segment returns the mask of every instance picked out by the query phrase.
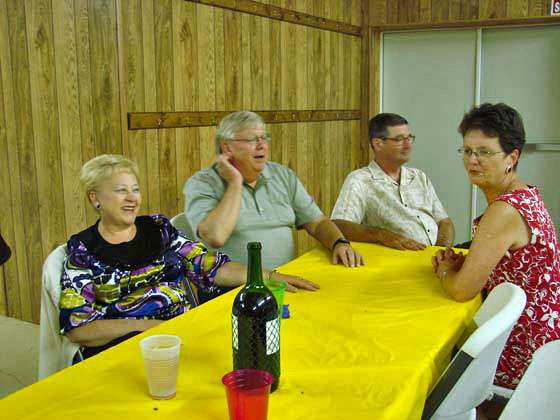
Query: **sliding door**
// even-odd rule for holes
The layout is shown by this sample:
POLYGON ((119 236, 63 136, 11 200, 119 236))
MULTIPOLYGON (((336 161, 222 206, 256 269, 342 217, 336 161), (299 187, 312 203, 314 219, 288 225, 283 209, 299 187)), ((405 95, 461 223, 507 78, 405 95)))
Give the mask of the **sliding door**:
POLYGON ((456 243, 470 238, 470 217, 480 215, 486 207, 486 200, 480 191, 475 195, 475 209, 471 215, 471 189, 463 169, 462 160, 455 151, 462 144, 457 128, 464 113, 476 103, 491 102, 505 102, 518 110, 523 117, 527 134, 527 144, 518 168, 521 178, 530 184, 539 186, 545 203, 558 230, 560 226, 560 196, 557 185, 560 172, 560 26, 527 28, 483 29, 480 35, 480 63, 477 63, 477 29, 389 33, 383 34, 382 79, 382 111, 400 113, 409 120, 413 132, 418 135, 410 165, 422 169, 429 175, 443 203, 456 226, 456 243))
MULTIPOLYGON (((516 108, 521 114, 524 120, 528 143, 522 155, 518 168, 518 172, 522 180, 539 187, 545 203, 558 230, 560 226, 560 195, 558 185, 560 174, 560 26, 545 27, 485 30, 482 35, 482 65, 481 102, 504 102, 516 108)), ((479 211, 486 206, 486 200, 477 200, 479 211)))

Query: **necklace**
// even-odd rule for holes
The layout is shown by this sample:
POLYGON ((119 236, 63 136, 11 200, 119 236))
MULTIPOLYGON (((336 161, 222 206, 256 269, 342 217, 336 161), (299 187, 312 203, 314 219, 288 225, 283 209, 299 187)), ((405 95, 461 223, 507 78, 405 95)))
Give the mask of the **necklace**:
POLYGON ((98 226, 98 230, 101 236, 108 242, 112 244, 116 244, 120 243, 129 242, 135 237, 136 233, 136 225, 134 224, 129 228, 127 233, 123 239, 121 232, 123 231, 112 231, 106 228, 104 224, 103 224, 101 220, 98 226))

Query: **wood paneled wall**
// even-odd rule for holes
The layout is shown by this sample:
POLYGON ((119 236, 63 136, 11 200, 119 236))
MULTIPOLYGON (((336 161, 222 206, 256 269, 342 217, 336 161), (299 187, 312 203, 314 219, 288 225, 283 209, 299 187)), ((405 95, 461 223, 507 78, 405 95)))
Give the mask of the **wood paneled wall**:
POLYGON ((477 20, 547 16, 550 12, 550 0, 370 0, 370 24, 375 26, 389 24, 428 23, 468 20, 477 20))
MULTIPOLYGON (((179 111, 313 109, 360 109, 361 38, 179 0, 0 0, 0 230, 14 252, 11 260, 0 269, 0 313, 38 323, 39 317, 42 263, 49 253, 68 238, 97 219, 79 186, 78 175, 82 163, 101 153, 124 153, 140 165, 144 213, 161 212, 172 217, 183 209, 182 185, 192 173, 210 164, 214 157, 214 127, 127 131, 126 112, 179 111)), ((346 174, 367 162, 358 121, 270 124, 272 159, 292 167, 326 213, 330 212, 346 174)), ((355 25, 361 26, 361 0, 272 0, 267 3, 355 25)), ((299 253, 312 246, 306 234, 297 234, 299 253)))

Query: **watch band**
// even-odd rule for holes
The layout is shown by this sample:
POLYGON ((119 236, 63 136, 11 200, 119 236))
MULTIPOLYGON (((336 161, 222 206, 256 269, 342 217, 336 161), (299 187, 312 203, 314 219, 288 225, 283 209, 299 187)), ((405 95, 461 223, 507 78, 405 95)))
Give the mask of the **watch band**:
POLYGON ((334 242, 332 246, 332 250, 334 250, 336 246, 340 243, 341 243, 345 244, 350 245, 350 242, 346 239, 343 237, 341 237, 334 242))

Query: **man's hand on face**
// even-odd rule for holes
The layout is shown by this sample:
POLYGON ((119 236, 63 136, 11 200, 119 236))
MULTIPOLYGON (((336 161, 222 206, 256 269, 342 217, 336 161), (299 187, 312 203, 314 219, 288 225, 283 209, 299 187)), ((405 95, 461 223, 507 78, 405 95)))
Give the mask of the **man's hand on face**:
POLYGON ((231 153, 223 153, 218 156, 216 160, 217 169, 220 176, 229 184, 233 183, 237 183, 241 184, 243 181, 243 177, 236 165, 236 163, 231 153))

